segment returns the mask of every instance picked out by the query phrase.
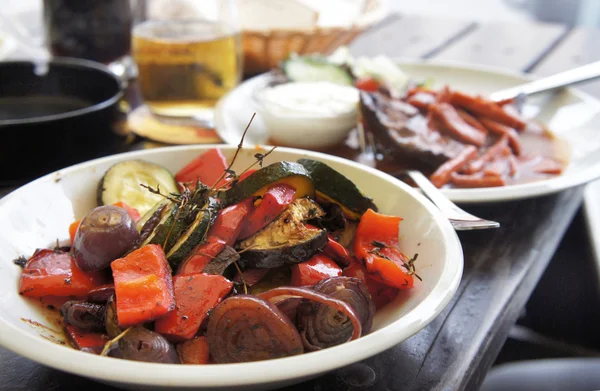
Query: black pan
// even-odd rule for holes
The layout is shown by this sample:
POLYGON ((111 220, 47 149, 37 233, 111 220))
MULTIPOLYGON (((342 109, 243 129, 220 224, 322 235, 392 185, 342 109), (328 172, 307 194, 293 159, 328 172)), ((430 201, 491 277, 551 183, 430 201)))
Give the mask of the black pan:
POLYGON ((85 60, 65 58, 57 58, 50 61, 47 73, 36 73, 36 66, 33 62, 22 61, 0 62, 0 130, 2 137, 0 141, 0 185, 18 184, 69 165, 116 152, 124 139, 118 134, 123 125, 124 116, 118 107, 123 94, 122 84, 119 78, 103 65, 85 60))

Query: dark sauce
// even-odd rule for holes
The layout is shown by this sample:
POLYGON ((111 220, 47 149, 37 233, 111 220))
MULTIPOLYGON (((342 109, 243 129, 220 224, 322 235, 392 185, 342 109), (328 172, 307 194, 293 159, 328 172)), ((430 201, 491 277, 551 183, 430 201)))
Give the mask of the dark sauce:
POLYGON ((90 102, 80 99, 72 97, 41 95, 36 96, 20 97, 0 97, 0 121, 25 119, 42 117, 66 113, 91 106, 90 102))
MULTIPOLYGON (((518 176, 506 179, 506 184, 511 185, 527 183, 551 178, 557 175, 538 173, 533 170, 534 164, 539 157, 548 157, 560 162, 566 167, 570 160, 570 147, 566 141, 556 137, 542 126, 530 126, 524 131, 518 134, 523 148, 522 155, 518 159, 518 176)), ((425 175, 429 175, 434 171, 429 167, 417 164, 413 161, 405 159, 397 155, 384 156, 379 154, 374 158, 361 153, 358 129, 353 129, 349 133, 345 141, 337 146, 319 151, 365 164, 376 168, 391 175, 399 177, 404 180, 402 172, 408 169, 416 169, 422 171, 425 175)), ((452 188, 451 184, 444 187, 452 188)), ((270 145, 276 145, 271 142, 270 145)))

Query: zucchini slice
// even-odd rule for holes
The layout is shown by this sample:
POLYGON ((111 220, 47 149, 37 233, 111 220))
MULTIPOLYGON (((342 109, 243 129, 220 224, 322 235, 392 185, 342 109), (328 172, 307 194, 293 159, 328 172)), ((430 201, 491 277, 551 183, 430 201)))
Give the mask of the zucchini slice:
POLYGON ((280 161, 264 167, 250 175, 241 182, 234 184, 225 194, 226 205, 229 205, 237 203, 250 196, 262 196, 272 184, 277 183, 288 184, 296 189, 295 198, 307 197, 314 198, 315 194, 315 189, 311 177, 302 165, 294 162, 280 161))
POLYGON ((295 56, 283 62, 282 69, 284 73, 291 81, 298 82, 311 82, 326 81, 341 85, 352 86, 354 82, 353 78, 348 69, 337 64, 332 63, 325 58, 318 56, 295 56))
POLYGON ((179 265, 196 247, 200 242, 204 240, 209 229, 214 222, 218 214, 220 207, 219 202, 214 198, 209 198, 207 202, 199 209, 193 221, 183 232, 167 253, 167 258, 173 270, 176 270, 179 265))
POLYGON ((143 234, 140 248, 148 244, 163 244, 166 237, 167 231, 164 229, 167 224, 172 223, 172 219, 173 211, 176 205, 170 201, 166 200, 158 204, 156 209, 153 208, 149 213, 154 211, 152 216, 142 226, 140 230, 143 234), (146 224, 152 224, 152 227, 147 227, 146 224))
POLYGON ((326 164, 322 162, 310 159, 303 158, 298 161, 306 170, 310 174, 316 189, 317 200, 330 203, 335 203, 341 206, 344 213, 347 217, 353 220, 359 220, 363 213, 369 209, 378 210, 372 199, 363 195, 353 182, 326 164))
POLYGON ((277 219, 252 236, 242 241, 239 245, 241 258, 240 262, 244 267, 259 268, 272 268, 304 262, 321 250, 327 245, 328 239, 327 230, 310 229, 303 223, 308 220, 322 216, 324 212, 317 203, 307 198, 299 198, 294 201, 277 219))
POLYGON ((130 160, 117 163, 109 168, 99 183, 97 193, 98 205, 111 205, 117 202, 121 201, 134 208, 143 216, 154 207, 156 203, 164 199, 160 195, 154 194, 144 187, 140 186, 142 184, 155 188, 159 187, 162 194, 179 193, 176 182, 172 174, 165 168, 156 164, 141 160, 130 160))

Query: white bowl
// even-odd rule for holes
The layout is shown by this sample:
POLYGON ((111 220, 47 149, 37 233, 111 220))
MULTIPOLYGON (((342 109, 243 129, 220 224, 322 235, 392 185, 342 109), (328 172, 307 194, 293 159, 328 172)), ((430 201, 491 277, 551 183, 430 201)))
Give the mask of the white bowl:
POLYGON ((324 150, 341 144, 352 129, 356 127, 359 119, 359 92, 352 86, 342 86, 327 82, 303 83, 290 82, 274 86, 263 85, 256 88, 253 94, 252 100, 264 123, 270 141, 277 145, 314 150, 324 150), (346 106, 338 106, 337 113, 329 110, 318 111, 312 111, 313 106, 303 107, 301 103, 290 101, 279 102, 273 97, 265 98, 271 88, 292 87, 297 87, 301 85, 305 89, 301 94, 286 92, 302 99, 306 94, 320 100, 324 104, 329 94, 322 95, 322 88, 335 90, 338 95, 342 94, 343 100, 349 100, 338 104, 346 106), (349 104, 356 97, 356 104, 349 104), (349 93, 354 93, 351 99, 349 93), (309 87, 313 87, 309 90, 305 90, 309 87), (316 87, 320 88, 315 91, 316 87))
MULTIPOLYGON (((379 353, 405 340, 423 328, 443 310, 457 289, 463 271, 463 257, 460 243, 451 225, 427 199, 400 181, 379 171, 353 162, 319 153, 283 148, 278 149, 265 160, 270 162, 308 157, 324 161, 351 179, 368 195, 373 197, 381 212, 401 216, 400 247, 408 254, 419 253, 417 271, 424 280, 409 291, 403 291, 396 300, 377 313, 371 333, 355 341, 320 351, 282 359, 249 363, 199 366, 156 364, 122 360, 85 353, 49 341, 61 337, 22 319, 27 319, 56 328, 45 318, 38 305, 18 294, 18 283, 21 269, 11 261, 21 255, 29 256, 38 247, 51 246, 57 239, 68 239, 68 225, 95 206, 97 183, 109 166, 117 162, 133 158, 144 159, 163 165, 175 172, 203 151, 214 146, 173 147, 128 153, 90 161, 45 176, 17 190, 0 200, 0 285, 3 291, 0 297, 0 345, 37 362, 58 369, 130 389, 268 389, 299 382, 379 353)), ((253 160, 254 148, 247 148, 239 156, 235 167, 244 167, 253 160)), ((234 147, 219 146, 231 158, 234 147)))

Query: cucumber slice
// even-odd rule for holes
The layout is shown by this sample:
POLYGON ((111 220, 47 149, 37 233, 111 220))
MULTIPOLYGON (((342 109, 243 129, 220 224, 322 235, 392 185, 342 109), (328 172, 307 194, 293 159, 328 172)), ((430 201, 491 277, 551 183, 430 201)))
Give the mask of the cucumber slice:
POLYGON ((283 63, 282 68, 285 74, 291 81, 298 82, 309 82, 326 81, 341 85, 351 86, 354 84, 353 77, 346 68, 328 61, 324 58, 315 56, 292 57, 283 63))
POLYGON ((116 164, 109 168, 101 180, 98 186, 97 196, 99 205, 111 205, 120 201, 138 210, 141 215, 145 215, 149 211, 160 201, 165 199, 159 195, 152 193, 147 189, 139 185, 143 184, 155 188, 159 187, 162 194, 179 193, 178 187, 172 174, 165 168, 156 164, 140 160, 128 160, 116 164))

